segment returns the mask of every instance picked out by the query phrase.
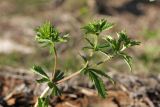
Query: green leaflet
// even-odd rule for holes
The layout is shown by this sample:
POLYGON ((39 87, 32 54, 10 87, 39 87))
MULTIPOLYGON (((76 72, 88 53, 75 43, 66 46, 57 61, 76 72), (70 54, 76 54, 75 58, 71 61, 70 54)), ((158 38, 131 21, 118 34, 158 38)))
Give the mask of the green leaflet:
POLYGON ((48 107, 49 105, 49 98, 47 97, 45 98, 38 98, 38 107, 48 107))
POLYGON ((61 96, 61 92, 58 87, 54 84, 53 89, 52 87, 52 92, 51 92, 53 96, 61 96))
POLYGON ((51 95, 56 96, 60 96, 61 94, 61 92, 56 84, 52 82, 48 82, 48 85, 51 90, 51 95))
POLYGON ((57 70, 55 74, 55 76, 53 82, 56 82, 64 78, 64 72, 63 72, 59 70, 57 70))
POLYGON ((100 44, 97 46, 99 49, 108 48, 110 45, 107 43, 103 43, 105 44, 100 44))
POLYGON ((42 98, 38 98, 38 107, 43 107, 43 104, 44 102, 42 98))
POLYGON ((89 76, 93 82, 99 94, 102 98, 105 98, 106 96, 106 91, 105 86, 102 79, 97 75, 93 72, 89 72, 89 74, 88 72, 89 76))
POLYGON ((132 70, 132 62, 131 64, 132 57, 122 52, 120 53, 118 53, 124 60, 128 66, 130 70, 131 72, 132 70))
POLYGON ((51 81, 47 78, 42 78, 35 81, 39 82, 37 83, 43 83, 51 81))
POLYGON ((113 84, 115 84, 114 80, 108 75, 104 72, 100 70, 96 69, 91 69, 93 68, 89 69, 87 69, 101 76, 103 76, 110 80, 112 83, 113 84))
POLYGON ((38 66, 34 65, 33 68, 32 68, 35 73, 43 77, 44 78, 48 79, 49 77, 48 76, 40 66, 38 66))
POLYGON ((117 41, 117 40, 112 38, 111 36, 107 36, 104 40, 106 41, 106 45, 108 42, 110 49, 114 52, 116 52, 120 50, 120 46, 117 41))

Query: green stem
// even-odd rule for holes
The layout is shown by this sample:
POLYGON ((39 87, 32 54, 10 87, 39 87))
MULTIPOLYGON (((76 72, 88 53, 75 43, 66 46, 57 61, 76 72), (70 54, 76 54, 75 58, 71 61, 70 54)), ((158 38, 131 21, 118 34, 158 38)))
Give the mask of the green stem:
POLYGON ((57 52, 55 46, 54 47, 54 66, 52 76, 52 78, 53 80, 55 75, 57 63, 57 52))
POLYGON ((98 43, 98 35, 95 35, 94 43, 94 47, 96 50, 98 43))

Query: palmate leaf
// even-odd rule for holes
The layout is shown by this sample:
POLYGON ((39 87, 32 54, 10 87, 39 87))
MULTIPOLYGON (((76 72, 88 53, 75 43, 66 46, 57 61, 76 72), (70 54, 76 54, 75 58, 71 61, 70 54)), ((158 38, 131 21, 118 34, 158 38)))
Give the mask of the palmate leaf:
POLYGON ((45 23, 36 29, 37 34, 37 38, 43 39, 47 39, 53 41, 59 40, 58 39, 58 37, 60 34, 57 29, 53 26, 52 25, 50 22, 45 22, 45 23))
POLYGON ((96 32, 96 31, 93 24, 91 23, 81 28, 85 30, 85 34, 95 34, 96 32))
POLYGON ((34 65, 33 68, 32 68, 35 73, 43 77, 44 78, 49 79, 49 77, 40 66, 34 65))
POLYGON ((107 20, 104 19, 98 20, 94 22, 88 24, 81 28, 84 29, 86 35, 87 34, 93 34, 100 35, 98 34, 105 30, 108 30, 113 27, 113 24, 108 22, 107 20))
POLYGON ((109 45, 109 46, 105 48, 111 48, 109 49, 113 51, 111 52, 117 53, 124 50, 124 49, 128 48, 132 46, 139 45, 140 43, 140 42, 133 40, 127 36, 125 32, 122 31, 122 32, 117 33, 118 37, 118 39, 112 38, 111 36, 107 36, 107 37, 103 39, 107 42, 105 43, 109 45))
POLYGON ((88 72, 90 79, 93 81, 96 88, 99 94, 102 98, 105 98, 107 93, 106 92, 105 86, 102 79, 97 75, 93 72, 88 72))
POLYGON ((128 37, 126 33, 123 31, 122 31, 117 34, 118 36, 118 45, 121 45, 123 42, 123 47, 124 45, 127 49, 128 48, 132 46, 138 45, 141 43, 138 41, 132 40, 132 39, 128 37))
POLYGON ((68 38, 68 34, 64 35, 61 36, 61 33, 49 22, 47 22, 45 23, 36 29, 36 34, 37 32, 36 36, 36 40, 40 43, 42 44, 46 44, 46 45, 50 43, 51 41, 53 45, 55 42, 67 42, 68 38))
POLYGON ((89 69, 87 69, 101 76, 103 76, 110 80, 112 83, 113 85, 115 83, 113 79, 108 75, 104 72, 100 70, 91 68, 89 69))
POLYGON ((104 30, 108 30, 112 28, 113 27, 113 23, 106 22, 108 21, 104 19, 102 19, 100 24, 103 31, 104 30))

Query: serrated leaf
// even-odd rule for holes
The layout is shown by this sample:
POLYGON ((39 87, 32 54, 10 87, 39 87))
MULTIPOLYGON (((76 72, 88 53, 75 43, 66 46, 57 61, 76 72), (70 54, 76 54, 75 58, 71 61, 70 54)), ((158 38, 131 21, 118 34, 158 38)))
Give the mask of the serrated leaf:
POLYGON ((35 81, 39 82, 37 83, 43 83, 51 81, 47 78, 42 78, 35 81))
POLYGON ((58 29, 54 29, 56 28, 50 24, 52 23, 48 22, 45 22, 45 23, 36 29, 37 33, 37 37, 41 38, 42 39, 54 40, 57 39, 57 38, 59 34, 60 33, 56 30, 58 29))
POLYGON ((47 46, 51 43, 50 42, 53 44, 57 42, 67 42, 68 38, 68 34, 66 35, 61 36, 61 33, 49 22, 47 22, 45 23, 36 29, 36 34, 37 32, 36 39, 37 41, 45 46, 47 46))
POLYGON ((101 22, 102 20, 101 24, 102 22, 101 27, 103 30, 108 30, 112 28, 113 27, 113 23, 108 23, 106 20, 102 19, 101 22))
POLYGON ((38 107, 43 107, 43 99, 42 98, 38 98, 38 107))
POLYGON ((102 98, 105 98, 106 96, 106 91, 105 86, 102 79, 93 72, 89 72, 89 74, 88 72, 89 76, 94 83, 95 86, 99 94, 102 98))
POLYGON ((34 65, 33 67, 33 71, 37 74, 43 77, 43 78, 47 78, 48 80, 49 77, 40 66, 38 66, 34 65))
POLYGON ((55 83, 51 82, 48 82, 48 85, 51 90, 52 88, 51 93, 53 96, 60 96, 61 94, 61 92, 55 83))
POLYGON ((104 48, 108 48, 110 45, 105 43, 103 44, 99 44, 97 47, 100 49, 104 48))
POLYGON ((87 46, 83 47, 83 49, 94 49, 94 48, 90 46, 87 46))
POLYGON ((49 107, 49 97, 47 96, 44 100, 43 107, 49 107))
POLYGON ((60 96, 61 94, 61 92, 58 87, 54 84, 53 89, 52 87, 52 92, 51 92, 53 96, 60 96))
POLYGON ((99 35, 102 31, 106 30, 110 30, 108 29, 112 28, 113 24, 108 22, 107 20, 104 19, 98 20, 88 24, 81 28, 84 29, 86 35, 87 34, 92 34, 99 35))
POLYGON ((54 79, 53 81, 56 82, 64 78, 64 72, 63 72, 59 70, 57 70, 55 74, 54 79))
POLYGON ((130 46, 140 45, 141 42, 137 41, 131 41, 130 44, 130 46))
POLYGON ((54 83, 50 81, 46 84, 48 84, 49 88, 53 88, 54 87, 54 83))
POLYGON ((38 98, 38 107, 48 107, 49 105, 49 98, 47 97, 45 98, 38 98))
POLYGON ((122 56, 122 57, 128 66, 130 70, 131 72, 132 70, 132 66, 131 61, 132 57, 126 54, 121 52, 119 55, 122 56))
POLYGON ((104 72, 100 70, 91 68, 89 69, 87 69, 101 76, 103 76, 110 80, 112 83, 113 84, 115 84, 114 80, 108 75, 104 72))
POLYGON ((118 42, 120 46, 122 42, 124 47, 125 46, 127 48, 128 48, 132 46, 138 45, 141 43, 139 41, 131 40, 133 39, 129 38, 125 32, 122 31, 118 33, 118 39, 119 37, 118 42))
POLYGON ((116 39, 114 39, 110 36, 109 36, 105 39, 106 41, 109 45, 113 52, 114 51, 119 51, 119 45, 117 43, 116 39))

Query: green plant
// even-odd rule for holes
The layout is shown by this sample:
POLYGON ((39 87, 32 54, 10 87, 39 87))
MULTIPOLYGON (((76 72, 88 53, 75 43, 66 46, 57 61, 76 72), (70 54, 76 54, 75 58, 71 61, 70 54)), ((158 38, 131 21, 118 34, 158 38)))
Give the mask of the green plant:
POLYGON ((71 75, 66 77, 64 76, 64 72, 56 69, 57 57, 56 47, 57 43, 60 43, 67 42, 68 38, 67 39, 68 35, 63 35, 53 26, 48 22, 37 28, 37 33, 36 40, 41 44, 43 44, 43 46, 48 46, 50 50, 50 53, 54 55, 54 66, 52 76, 47 75, 45 71, 39 66, 34 65, 33 70, 34 72, 41 76, 41 79, 37 80, 38 83, 47 83, 48 87, 43 91, 36 104, 35 103, 35 107, 47 107, 48 105, 48 96, 52 95, 55 96, 61 95, 61 91, 58 87, 59 84, 66 81, 67 80, 73 78, 77 75, 81 74, 90 78, 98 92, 101 97, 105 98, 106 96, 106 89, 102 79, 102 77, 106 77, 107 78, 114 84, 114 82, 112 78, 105 72, 99 69, 98 68, 99 65, 104 63, 112 58, 116 56, 121 56, 129 66, 131 70, 131 57, 127 54, 124 51, 124 50, 133 46, 138 45, 141 43, 133 40, 129 38, 128 37, 124 31, 117 33, 118 37, 117 39, 113 38, 110 36, 102 36, 101 34, 104 30, 108 30, 113 27, 113 24, 104 19, 100 19, 102 20, 95 21, 83 27, 82 28, 86 34, 85 39, 88 45, 83 48, 82 50, 84 53, 84 55, 80 55, 84 61, 83 65, 80 70, 79 70, 71 75), (100 56, 104 56, 107 58, 106 59, 98 61, 93 61, 94 55, 94 54, 99 52, 100 56))

